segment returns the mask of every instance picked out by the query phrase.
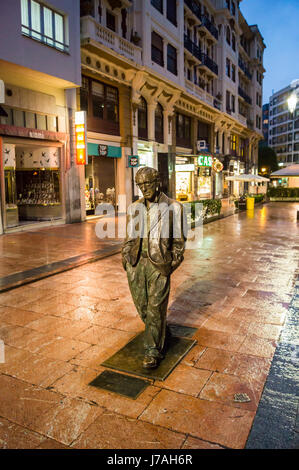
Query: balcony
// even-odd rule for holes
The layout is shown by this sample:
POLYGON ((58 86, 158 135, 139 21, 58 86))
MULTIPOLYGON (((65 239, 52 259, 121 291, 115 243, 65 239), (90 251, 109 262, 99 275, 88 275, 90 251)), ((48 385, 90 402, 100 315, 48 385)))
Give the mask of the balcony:
POLYGON ((217 76, 218 76, 218 65, 205 53, 201 53, 201 57, 202 65, 203 66, 207 67, 211 72, 217 76))
POLYGON ((185 86, 186 90, 197 98, 211 106, 214 106, 214 102, 215 98, 197 84, 187 79, 185 79, 185 86))
POLYGON ((238 120, 243 126, 247 127, 247 118, 243 116, 243 115, 239 113, 238 116, 238 120))
POLYGON ((244 63, 240 57, 239 56, 238 64, 240 68, 250 81, 251 79, 252 81, 252 75, 249 70, 245 63, 244 63))
POLYGON ((240 86, 238 88, 238 92, 239 96, 241 96, 245 101, 246 102, 251 105, 252 104, 252 100, 240 86))
POLYGON ((184 2, 185 4, 196 17, 200 20, 201 20, 201 14, 200 7, 192 0, 185 0, 184 2))
POLYGON ((201 52, 199 47, 185 34, 184 37, 184 47, 195 57, 200 61, 201 61, 201 52))
POLYGON ((133 44, 129 41, 123 38, 113 31, 105 27, 104 27, 93 18, 89 16, 81 17, 80 23, 81 27, 81 42, 89 39, 98 43, 99 43, 99 51, 101 48, 100 44, 101 44, 121 55, 128 59, 141 64, 141 48, 133 44))
POLYGON ((201 23, 200 27, 204 27, 217 41, 218 39, 218 30, 215 25, 211 22, 207 16, 203 15, 201 15, 201 23))

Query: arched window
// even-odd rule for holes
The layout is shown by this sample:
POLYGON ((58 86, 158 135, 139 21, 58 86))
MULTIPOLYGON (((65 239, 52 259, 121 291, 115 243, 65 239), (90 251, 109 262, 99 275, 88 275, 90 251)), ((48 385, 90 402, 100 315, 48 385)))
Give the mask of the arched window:
POLYGON ((146 100, 142 97, 141 96, 140 102, 138 106, 138 137, 143 139, 147 139, 148 137, 148 132, 147 111, 147 104, 146 100))
POLYGON ((155 138, 156 142, 163 143, 164 141, 164 129, 163 112, 163 108, 160 103, 158 103, 155 110, 155 138))

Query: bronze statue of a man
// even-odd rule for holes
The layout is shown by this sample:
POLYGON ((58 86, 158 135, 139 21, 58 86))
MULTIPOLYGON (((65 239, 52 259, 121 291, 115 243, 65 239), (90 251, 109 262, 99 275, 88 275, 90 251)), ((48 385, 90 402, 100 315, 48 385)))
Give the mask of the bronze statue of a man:
POLYGON ((182 263, 185 246, 183 206, 179 203, 167 197, 161 190, 161 185, 158 171, 149 167, 143 167, 137 171, 135 180, 144 197, 131 204, 128 210, 127 235, 122 248, 122 258, 123 266, 127 273, 128 281, 132 297, 137 310, 145 326, 143 368, 156 368, 163 357, 163 351, 166 333, 166 315, 170 289, 170 274, 182 263))

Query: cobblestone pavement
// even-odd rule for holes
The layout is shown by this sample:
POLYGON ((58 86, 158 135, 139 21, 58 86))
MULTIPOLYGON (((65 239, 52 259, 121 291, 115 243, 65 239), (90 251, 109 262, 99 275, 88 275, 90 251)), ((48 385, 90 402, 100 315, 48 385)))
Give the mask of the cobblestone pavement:
MULTIPOLYGON (((164 382, 154 381, 134 400, 89 385, 104 369, 101 364, 143 329, 132 302, 119 254, 50 277, 0 294, 0 337, 5 343, 5 362, 0 365, 0 448, 33 448, 166 449, 243 449, 254 426, 254 420, 275 352, 280 348, 298 271, 298 227, 296 217, 299 204, 272 203, 256 208, 254 214, 243 212, 203 226, 203 242, 197 249, 187 251, 183 264, 173 275, 168 321, 197 328, 194 337, 198 342, 164 382), (243 403, 236 401, 235 394, 246 394, 249 400, 243 403)), ((296 300, 290 308, 297 308, 296 300)))

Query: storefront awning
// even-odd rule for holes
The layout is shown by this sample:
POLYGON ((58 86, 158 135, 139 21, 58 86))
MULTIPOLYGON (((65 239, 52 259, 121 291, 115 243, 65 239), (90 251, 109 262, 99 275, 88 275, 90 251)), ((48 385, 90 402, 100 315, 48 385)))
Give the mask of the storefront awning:
POLYGON ((98 144, 92 143, 88 143, 88 155, 91 156, 102 156, 116 158, 121 158, 121 147, 117 147, 115 146, 98 144))
POLYGON ((267 182, 271 180, 269 179, 258 175, 248 174, 241 174, 239 175, 238 175, 226 177, 226 180, 230 181, 249 182, 267 182))

